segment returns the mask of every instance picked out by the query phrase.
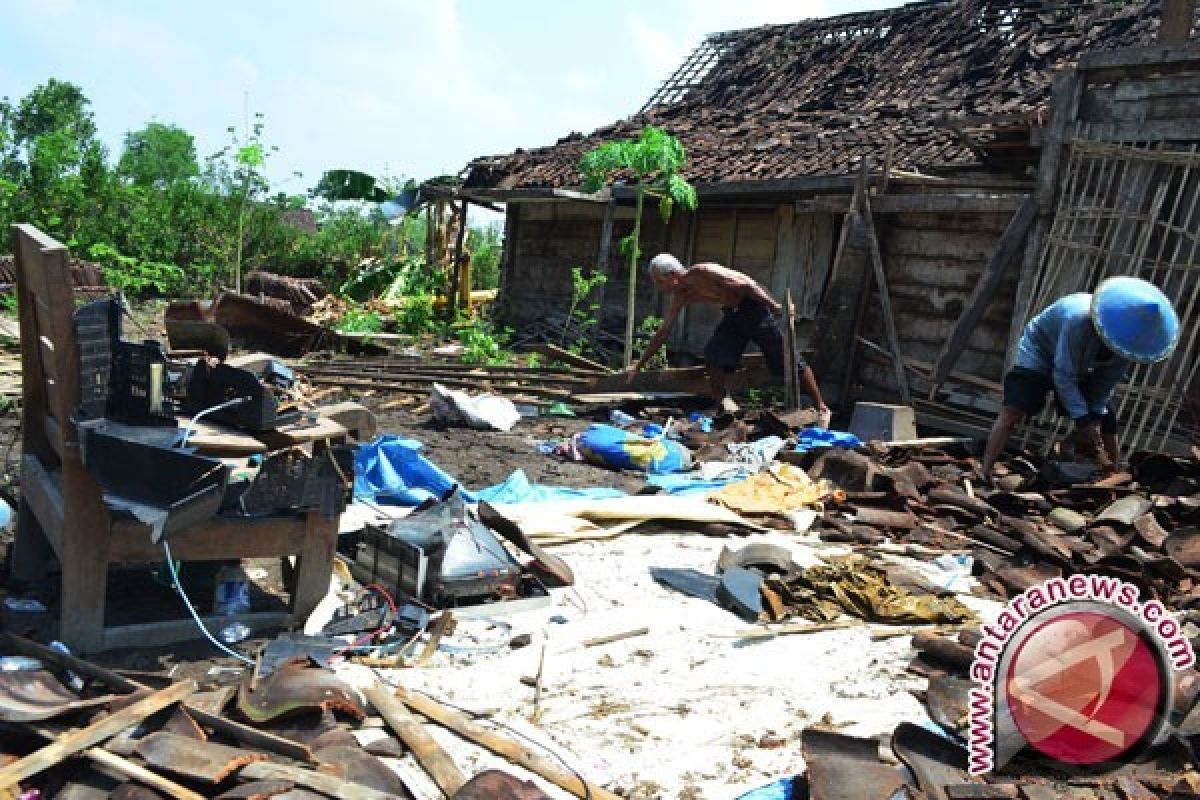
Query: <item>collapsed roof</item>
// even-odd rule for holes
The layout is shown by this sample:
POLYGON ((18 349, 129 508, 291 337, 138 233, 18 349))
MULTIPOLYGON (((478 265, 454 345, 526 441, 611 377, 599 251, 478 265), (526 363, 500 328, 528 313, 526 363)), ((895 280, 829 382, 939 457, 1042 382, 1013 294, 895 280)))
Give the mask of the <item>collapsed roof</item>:
POLYGON ((690 156, 684 175, 698 185, 852 174, 863 156, 880 156, 891 144, 893 167, 924 171, 977 167, 1010 168, 1003 153, 1028 146, 1028 128, 1045 122, 1054 71, 1073 64, 1082 51, 1152 44, 1157 31, 1161 3, 1082 2, 1078 0, 960 1, 937 0, 888 9, 710 35, 636 115, 585 136, 575 132, 551 146, 477 159, 469 164, 465 187, 494 189, 563 188, 579 186, 578 157, 602 142, 636 135, 645 124, 659 125, 682 140, 690 156))

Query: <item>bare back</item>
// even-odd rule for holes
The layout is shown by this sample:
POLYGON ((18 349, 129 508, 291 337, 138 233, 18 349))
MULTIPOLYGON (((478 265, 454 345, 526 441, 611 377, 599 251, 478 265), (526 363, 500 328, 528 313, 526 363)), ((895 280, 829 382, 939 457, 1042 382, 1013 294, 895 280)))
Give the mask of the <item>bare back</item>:
POLYGON ((695 303, 711 304, 727 308, 734 308, 740 305, 747 297, 761 299, 765 294, 764 290, 751 278, 738 271, 713 263, 700 263, 692 266, 684 273, 675 292, 675 302, 685 306, 695 303))

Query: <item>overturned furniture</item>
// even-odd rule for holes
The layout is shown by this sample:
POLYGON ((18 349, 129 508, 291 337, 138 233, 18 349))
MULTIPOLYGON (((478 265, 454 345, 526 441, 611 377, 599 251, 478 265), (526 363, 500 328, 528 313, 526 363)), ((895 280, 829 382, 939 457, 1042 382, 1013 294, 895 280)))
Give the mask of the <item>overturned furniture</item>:
MULTIPOLYGON (((146 646, 196 637, 198 632, 192 619, 109 627, 105 625, 106 578, 109 566, 161 563, 165 556, 147 524, 112 507, 113 486, 102 486, 85 463, 85 441, 90 435, 83 404, 108 388, 82 384, 84 373, 96 384, 98 372, 81 369, 95 355, 93 342, 82 343, 77 333, 65 247, 29 225, 13 226, 13 247, 16 257, 24 381, 22 486, 17 533, 10 560, 15 580, 44 583, 52 554, 61 566, 59 637, 76 651, 92 652, 132 645, 146 646)), ((303 621, 327 591, 337 532, 337 514, 312 507, 264 516, 196 516, 193 506, 186 525, 166 529, 173 559, 202 561, 298 555, 291 588, 291 619, 303 621)), ((272 431, 276 448, 310 440, 315 448, 344 440, 347 431, 330 420, 320 420, 309 432, 272 431)), ((251 626, 284 623, 287 615, 279 611, 237 617, 251 626)), ((212 487, 205 486, 199 493, 208 498, 212 487)))

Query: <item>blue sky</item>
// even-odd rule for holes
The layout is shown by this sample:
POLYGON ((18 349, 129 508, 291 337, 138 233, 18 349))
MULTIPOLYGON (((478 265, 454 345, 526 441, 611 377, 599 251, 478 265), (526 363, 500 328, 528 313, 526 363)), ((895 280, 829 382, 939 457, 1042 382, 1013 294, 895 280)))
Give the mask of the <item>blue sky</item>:
POLYGON ((15 100, 52 76, 79 84, 91 101, 99 131, 115 157, 125 133, 152 120, 180 125, 194 135, 202 158, 225 144, 229 125, 243 126, 244 109, 265 114, 265 141, 279 147, 268 168, 276 189, 298 194, 310 188, 323 170, 340 166, 419 179, 458 171, 473 157, 547 144, 572 131, 586 132, 633 113, 706 33, 898 5, 890 0, 687 0, 579 2, 544 0, 429 0, 422 2, 347 0, 160 2, 154 0, 8 0, 0 33, 0 94, 15 100))

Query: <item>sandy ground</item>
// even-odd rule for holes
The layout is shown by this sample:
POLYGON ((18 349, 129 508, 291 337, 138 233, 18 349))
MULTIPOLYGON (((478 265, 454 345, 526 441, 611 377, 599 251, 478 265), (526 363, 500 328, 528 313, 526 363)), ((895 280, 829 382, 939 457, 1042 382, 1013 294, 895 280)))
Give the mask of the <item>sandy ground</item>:
MULTIPOLYGON (((555 548, 576 570, 576 589, 555 590, 552 608, 505 617, 515 633, 533 633, 532 645, 491 655, 458 656, 441 653, 427 668, 380 671, 383 679, 474 711, 494 711, 492 719, 550 747, 587 779, 632 798, 734 798, 744 791, 803 770, 798 734, 808 725, 822 725, 858 736, 888 734, 900 721, 926 721, 925 711, 911 691, 925 688, 925 680, 904 670, 913 653, 907 636, 872 642, 866 629, 838 630, 749 642, 734 635, 748 624, 704 600, 687 597, 654 582, 650 567, 688 567, 711 573, 723 546, 765 540, 790 546, 801 566, 818 563, 818 554, 837 552, 809 536, 775 533, 743 538, 709 538, 688 533, 630 534, 607 542, 578 543, 555 548), (540 725, 531 724, 535 691, 520 680, 536 675, 543 645, 546 649, 540 725), (582 640, 648 626, 647 635, 585 648, 582 640)), ((435 726, 434 734, 468 776, 488 767, 514 769, 508 763, 435 726)), ((463 626, 483 639, 505 634, 475 621, 463 626)), ((351 668, 355 680, 373 680, 364 668, 351 668)), ((571 796, 541 781, 554 797, 571 796)))

